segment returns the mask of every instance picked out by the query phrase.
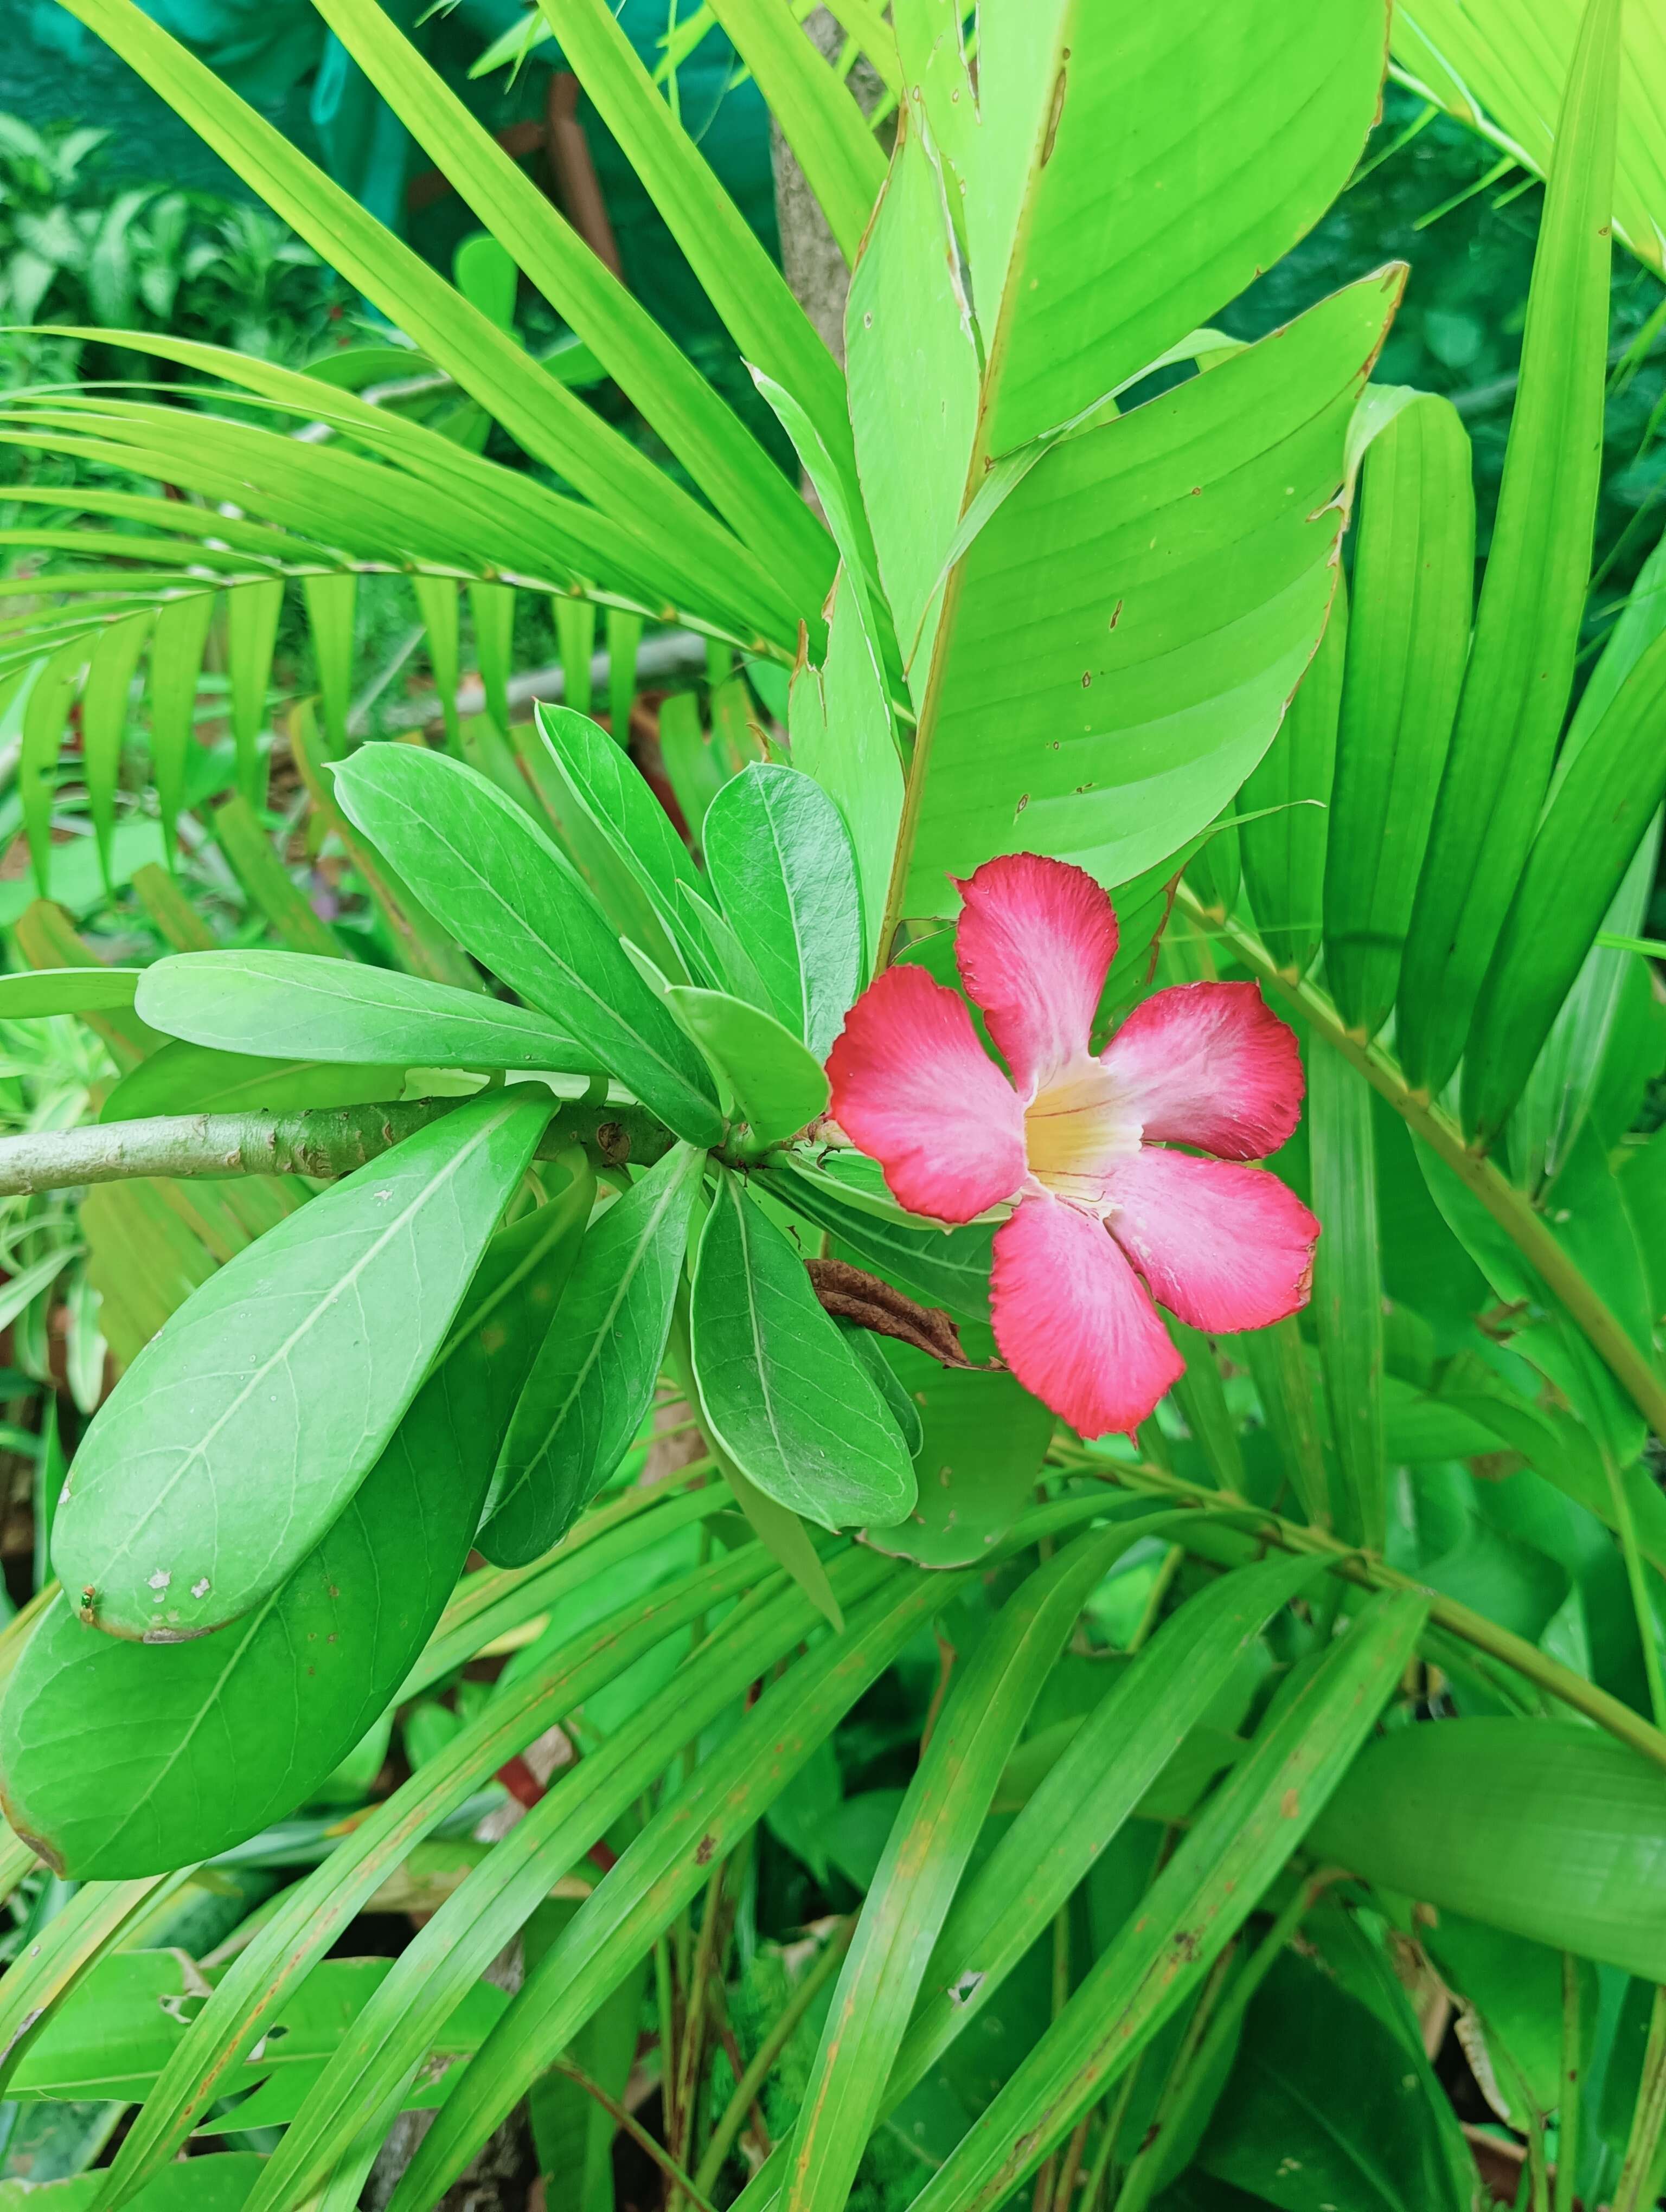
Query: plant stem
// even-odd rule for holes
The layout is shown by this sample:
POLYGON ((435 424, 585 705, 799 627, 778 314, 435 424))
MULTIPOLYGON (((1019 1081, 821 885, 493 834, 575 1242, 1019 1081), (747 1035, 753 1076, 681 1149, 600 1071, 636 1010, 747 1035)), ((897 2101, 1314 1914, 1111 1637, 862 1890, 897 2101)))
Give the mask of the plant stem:
MULTIPOLYGON (((1666 1380, 1663 1380, 1531 1202, 1485 1157, 1468 1146, 1455 1121, 1409 1085, 1389 1053, 1347 1029, 1325 993, 1279 969, 1274 959, 1251 933, 1229 920, 1211 925, 1248 968, 1299 1013, 1313 1031, 1348 1060, 1468 1188, 1517 1246, 1614 1373, 1657 1436, 1666 1437, 1666 1380)), ((1183 882, 1177 893, 1179 905, 1195 920, 1204 914, 1195 893, 1183 882)))
MULTIPOLYGON (((179 1177, 295 1174, 325 1180, 348 1175, 467 1101, 451 1097, 341 1109, 162 1116, 0 1138, 0 1197, 146 1176, 179 1177)), ((638 1104, 558 1103, 538 1154, 548 1159, 576 1142, 591 1146, 608 1162, 648 1164, 662 1156, 676 1140, 658 1120, 638 1104)))
POLYGON ((739 2080, 708 2143, 695 2177, 696 2189, 708 2191, 714 2186, 747 2113, 818 1993, 839 1969, 857 1924, 854 1914, 843 1923, 792 1992, 739 2080))
POLYGON ((1643 2212, 1656 2201, 1655 2179, 1659 2164, 1663 2130, 1666 2124, 1666 1989, 1656 1987, 1650 2030, 1628 2142, 1613 2202, 1613 2212, 1643 2212))
POLYGON ((1554 2212, 1575 2212, 1583 2050, 1582 2039, 1579 1962, 1572 1954, 1563 1953, 1563 2006, 1559 2106, 1558 2156, 1554 2194, 1554 2212))
POLYGON ((661 2124, 668 2140, 674 2140, 677 2123, 676 2095, 678 2049, 675 2021, 675 2000, 669 1942, 663 1933, 656 1939, 654 1952, 656 2008, 659 2015, 661 2088, 661 2124))
POLYGON ((715 2209, 681 2167, 628 2110, 564 2056, 552 2061, 550 2070, 566 2075, 609 2113, 617 2127, 628 2134, 651 2158, 673 2185, 674 2191, 689 2198, 699 2212, 715 2212, 715 2209))
POLYGON ((1283 1549, 1327 1556, 1337 1574, 1370 1589, 1416 1592, 1428 1602, 1430 1622, 1505 1664, 1570 1708, 1584 1715, 1659 1766, 1666 1769, 1666 1734, 1633 1709, 1479 1613, 1444 1597, 1368 1554, 1351 1550, 1327 1532, 1284 1521, 1235 1494, 1191 1483, 1146 1463, 1111 1461, 1079 1448, 1055 1443, 1055 1456, 1074 1468, 1146 1493, 1166 1497, 1209 1510, 1216 1519, 1225 1511, 1241 1512, 1254 1526, 1245 1540, 1271 1541, 1283 1549))

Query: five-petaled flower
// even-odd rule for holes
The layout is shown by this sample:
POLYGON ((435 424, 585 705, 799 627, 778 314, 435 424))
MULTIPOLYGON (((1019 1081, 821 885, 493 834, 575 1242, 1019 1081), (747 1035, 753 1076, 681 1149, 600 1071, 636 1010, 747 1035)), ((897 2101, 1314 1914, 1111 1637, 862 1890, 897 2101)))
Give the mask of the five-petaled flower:
POLYGON ((1199 983, 1163 989, 1137 1006, 1098 1056, 1089 1053, 1090 1031, 1117 944, 1116 915, 1104 891, 1080 868, 1029 854, 991 860, 966 880, 955 947, 961 978, 1012 1078, 983 1050, 964 1000, 914 964, 886 969, 853 1007, 829 1058, 832 1115, 853 1142, 880 1162, 891 1192, 909 1211, 961 1224, 1002 1201, 1018 1201, 994 1236, 991 1317, 999 1349, 1018 1380, 1085 1437, 1130 1430, 1146 1418, 1184 1366, 1151 1299, 1209 1334, 1268 1327, 1306 1304, 1318 1223, 1276 1176, 1242 1164, 1275 1152, 1296 1128, 1304 1086, 1296 1039, 1250 982, 1199 983))

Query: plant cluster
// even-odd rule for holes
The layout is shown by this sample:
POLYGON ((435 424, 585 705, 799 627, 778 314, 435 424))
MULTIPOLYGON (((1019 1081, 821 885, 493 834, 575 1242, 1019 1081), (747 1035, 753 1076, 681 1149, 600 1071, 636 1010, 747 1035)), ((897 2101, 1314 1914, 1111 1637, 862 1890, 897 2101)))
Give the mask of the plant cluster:
POLYGON ((599 0, 543 0, 563 53, 654 198, 793 448, 814 504, 367 0, 321 0, 330 26, 677 464, 664 471, 519 343, 483 270, 453 289, 338 192, 126 0, 70 0, 451 382, 434 418, 181 335, 146 334, 202 404, 88 388, 12 394, 8 439, 186 491, 21 489, 17 542, 46 557, 0 635, 18 721, 22 828, 48 882, 59 752, 79 745, 94 854, 111 867, 124 738, 141 681, 165 856, 206 769, 193 724, 205 653, 224 659, 218 846, 249 893, 251 927, 213 929, 160 867, 139 890, 168 954, 104 960, 45 899, 24 913, 0 1018, 80 1020, 104 1042, 96 1122, 0 1141, 0 1190, 79 1191, 120 1378, 64 1460, 49 1422, 40 1499, 54 1576, 0 1636, 0 1875, 20 1931, 0 1988, 0 2091, 19 2110, 97 2106, 63 2185, 100 2212, 429 2207, 465 2185, 525 2108, 548 2202, 1057 2212, 1651 2205, 1666 2167, 1666 1676, 1663 1673, 1666 1145, 1641 1125, 1666 1049, 1645 928, 1666 786, 1666 552, 1651 555, 1613 623, 1590 631, 1615 233, 1657 261, 1666 204, 1645 120, 1658 66, 1627 0, 1430 7, 1393 31, 1394 68, 1547 179, 1510 430, 1483 561, 1468 436, 1448 398, 1373 377, 1404 283, 1390 264, 1249 339, 1218 323, 1347 186, 1379 106, 1390 28, 1380 0, 1177 0, 1162 11, 842 0, 836 13, 896 98, 891 155, 779 0, 715 6, 805 168, 852 275, 840 368, 599 0), (550 596, 569 672, 670 623, 712 641, 710 696, 664 710, 653 755, 572 704, 509 713, 516 610, 550 596), (313 630, 321 700, 289 717, 294 842, 351 870, 375 927, 354 944, 309 905, 258 816, 273 638, 291 580, 313 630), (363 575, 410 580, 448 704, 441 744, 352 740, 354 597, 363 575), (481 658, 482 714, 453 709, 462 593, 481 658), (357 1956, 378 1917, 402 1912, 397 1955, 357 1956))

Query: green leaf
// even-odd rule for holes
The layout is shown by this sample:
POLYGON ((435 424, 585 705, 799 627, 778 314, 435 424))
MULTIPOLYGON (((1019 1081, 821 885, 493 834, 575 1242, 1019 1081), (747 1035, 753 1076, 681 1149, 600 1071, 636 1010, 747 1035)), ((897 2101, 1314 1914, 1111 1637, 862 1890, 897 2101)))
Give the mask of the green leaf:
POLYGON ((763 1814, 862 1692, 960 1586, 950 1577, 910 1577, 900 1595, 890 1581, 860 1607, 853 1601, 873 1586, 853 1575, 853 1555, 847 1553, 830 1571, 849 1618, 845 1635, 825 1639, 766 1690, 729 1737, 645 1828, 527 1982, 448 2101, 448 2109, 425 2140, 393 2201, 394 2212, 408 2212, 433 2203, 537 2074, 556 2055, 708 1877, 709 1868, 763 1814))
POLYGON ((836 1632, 842 1634, 845 1626, 844 1616, 828 1576, 826 1568, 803 1519, 752 1485, 720 1449, 712 1454, 726 1482, 760 1541, 836 1632))
POLYGON ((1010 1373, 947 1370, 908 1346, 889 1343, 879 1356, 902 1385, 922 1433, 913 1451, 919 1495, 913 1513, 893 1527, 869 1528, 865 1540, 882 1550, 936 1568, 970 1564, 986 1556, 1032 1500, 1055 1424, 1051 1411, 1024 1390, 1010 1373))
MULTIPOLYGON (((147 2187, 141 2200, 144 2212, 239 2212, 265 2161, 258 2154, 241 2152, 182 2160, 163 2169, 147 2187)), ((42 2201, 41 2212, 89 2212, 105 2183, 104 2172, 96 2170, 49 2183, 13 2182, 0 2185, 0 2203, 6 2212, 23 2212, 27 2199, 44 2186, 49 2192, 42 2201)))
POLYGON ((737 1596, 752 1584, 710 1642, 592 1753, 562 1776, 417 1933, 340 2045, 331 2069, 307 2099, 268 2170, 251 2212, 261 2212, 312 2191, 362 2130, 391 2118, 427 2048, 478 1976, 545 1898, 555 1880, 580 1863, 597 1835, 606 1832, 649 1787, 670 1753, 696 1736, 804 1637, 811 1615, 800 1594, 784 1590, 751 1546, 710 1576, 716 1599, 737 1596))
POLYGON ((215 593, 202 591, 167 601, 155 611, 149 661, 152 770, 162 822, 164 847, 170 858, 175 847, 178 816, 185 802, 186 767, 194 738, 194 718, 198 678, 215 605, 215 593))
POLYGON ((860 986, 862 966, 861 905, 850 843, 835 802, 808 775, 773 764, 753 763, 724 784, 707 812, 701 833, 708 871, 731 926, 742 934, 779 1019, 806 1042, 818 1064, 824 1059, 860 986))
POLYGON ((1423 1602, 1409 1594, 1376 1597, 1262 1730, 1252 1748, 1205 1807, 1141 1905, 1073 1991, 1064 2008, 915 2201, 918 2212, 992 2212, 1008 2199, 1201 1981, 1306 1832, 1369 1736, 1384 1702, 1392 1695, 1424 1622, 1423 1602))
POLYGON ((124 1011, 132 1008, 139 980, 148 971, 130 968, 106 968, 91 962, 87 966, 39 969, 0 975, 0 1019, 27 1018, 87 1012, 124 1011))
POLYGON ((115 1085, 100 1109, 99 1119, 106 1122, 171 1113, 295 1109, 339 1107, 400 1097, 405 1083, 404 1067, 305 1059, 288 1060, 225 1051, 176 1040, 165 1045, 115 1085))
POLYGON ((893 1523, 910 1509, 916 1495, 913 1468, 884 1400, 818 1301, 802 1262, 781 1232, 745 1195, 739 1178, 724 1174, 702 1236, 693 1288, 691 1328, 694 1370, 708 1428, 749 1480, 778 1502, 826 1527, 893 1523))
MULTIPOLYGON (((799 616, 747 550, 687 493, 522 349, 516 337, 502 331, 286 141, 276 127, 216 80, 210 70, 125 0, 75 0, 77 16, 129 61, 264 200, 495 416, 526 450, 593 503, 609 526, 604 532, 637 574, 659 578, 660 598, 727 611, 717 618, 750 631, 758 624, 790 647, 799 616)), ((313 413, 374 417, 378 411, 348 393, 317 388, 313 413)), ((190 434, 198 434, 202 418, 193 410, 190 434)), ((500 481, 509 472, 479 464, 500 481)))
MULTIPOLYGON (((390 1797, 343 1836, 331 1857, 289 1891, 232 1966, 194 2021, 124 2143, 108 2182, 111 2207, 120 2205, 173 2157, 218 2094, 220 2084, 262 2037, 276 2008, 342 1936, 370 1897, 416 1843, 535 1736, 704 1609, 711 1597, 713 1570, 707 1566, 643 1600, 639 1595, 603 1620, 557 1644, 524 1674, 502 1686, 484 1711, 457 1733, 390 1797)), ((598 1556, 585 1523, 571 1540, 560 1596, 586 1578, 598 1556)), ((653 1543, 664 1524, 665 1509, 655 1502, 632 1530, 615 1532, 636 1543, 653 1543)))
POLYGON ((959 521, 979 404, 979 363, 970 307, 955 252, 944 179, 930 141, 916 125, 903 131, 871 231, 852 277, 848 307, 849 401, 860 477, 879 564, 907 669, 924 671, 930 664, 930 635, 921 638, 959 521))
POLYGON ((348 716, 351 698, 357 583, 356 574, 350 572, 303 576, 302 591, 317 662, 321 715, 331 757, 342 758, 349 750, 348 716))
POLYGON ((557 1541, 623 1457, 648 1412, 665 1350, 703 1159, 695 1149, 678 1146, 606 1211, 586 1238, 557 1316, 536 1358, 498 1457, 489 1515, 479 1531, 479 1548, 494 1563, 512 1566, 532 1560, 557 1541))
POLYGON ((1402 956, 1468 657, 1474 587, 1474 506, 1469 443, 1461 419, 1444 398, 1420 394, 1397 410, 1367 447, 1361 477, 1362 518, 1356 523, 1352 611, 1322 887, 1327 983, 1346 1023, 1372 1037, 1388 1018, 1398 988, 1402 956))
POLYGON ((1666 713, 1666 635, 1656 640, 1622 684, 1608 709, 1560 778, 1534 842, 1479 995, 1464 1060, 1462 1104, 1466 1129, 1485 1146, 1496 1138, 1527 1084, 1535 1063, 1666 788, 1666 750, 1659 742, 1663 714, 1666 713))
POLYGON ((500 1096, 467 1103, 328 1190, 234 1259, 194 1293, 136 1362, 82 1438, 54 1525, 54 1568, 102 1628, 121 1636, 170 1642, 220 1627, 247 1611, 285 1578, 340 1513, 382 1449, 451 1325, 495 1223, 519 1184, 550 1116, 550 1100, 500 1096))
POLYGON ((1482 1719, 1447 1722, 1399 1731, 1370 1748, 1315 1825, 1314 1849, 1377 1883, 1548 1945, 1615 1965, 1658 1982, 1666 1973, 1666 1909, 1652 1872, 1666 1825, 1666 1776, 1637 1753, 1592 1729, 1559 1721, 1482 1719))
POLYGON ((372 0, 323 0, 326 23, 508 253, 593 353, 725 520, 796 603, 812 607, 826 593, 834 563, 826 533, 774 462, 671 337, 570 224, 550 222, 548 199, 372 0))
POLYGON ((910 1226, 867 1210, 839 1188, 829 1175, 814 1173, 804 1162, 787 1167, 770 1167, 763 1186, 783 1204, 835 1237, 864 1265, 873 1267, 926 1304, 944 1307, 956 1316, 988 1324, 993 1229, 977 1226, 942 1230, 910 1226))
POLYGON ((416 1398, 368 1476, 315 1549, 263 1603, 218 1635, 159 1648, 140 1647, 85 1626, 64 1595, 46 1615, 8 1682, 0 1712, 0 1779, 11 1814, 53 1865, 84 1880, 154 1872, 214 1856, 294 1811, 387 1707, 439 1619, 468 1551, 501 1436, 550 1321, 588 1215, 593 1179, 578 1171, 549 1204, 495 1240, 470 1290, 468 1330, 416 1398))
POLYGON ((830 351, 761 241, 658 90, 605 0, 549 0, 544 11, 560 40, 562 52, 693 270, 704 295, 730 331, 741 356, 795 392, 831 451, 843 453, 846 477, 853 474, 843 379, 830 351))
POLYGON ((708 1073, 686 1036, 635 969, 572 869, 524 814, 477 774, 455 762, 405 745, 364 747, 337 772, 337 788, 345 811, 409 878, 421 884, 425 902, 457 939, 523 997, 549 1014, 686 1140, 706 1146, 719 1142, 724 1131, 708 1073))
POLYGON ((663 807, 624 748, 583 714, 538 702, 535 719, 570 799, 562 823, 575 856, 612 921, 668 974, 678 965, 687 916, 676 895, 678 884, 696 891, 701 883, 691 857, 663 807), (593 854, 577 839, 581 823, 587 824, 600 851, 593 854))
POLYGON ((1253 1378, 1264 1419, 1292 1480, 1304 1516, 1314 1526, 1329 1525, 1329 1480, 1316 1409, 1312 1377, 1297 1319, 1293 1316, 1271 1328, 1227 1339, 1230 1354, 1247 1366, 1253 1378))
POLYGON ((344 961, 349 957, 339 940, 294 882, 258 816, 240 793, 226 799, 213 810, 213 825, 219 844, 254 906, 264 915, 272 931, 292 953, 344 961))
POLYGON ((253 951, 167 957, 145 971, 140 987, 151 1024, 168 1034, 224 1053, 374 1065, 596 1073, 598 1063, 543 1015, 505 1001, 393 971, 280 951, 253 951))
MULTIPOLYGON (((913 757, 891 910, 914 917, 952 909, 952 884, 992 854, 1027 849, 1073 860, 1108 884, 1139 876, 1215 817, 1270 743, 1319 637, 1333 591, 1346 428, 1402 282, 1392 270, 1338 293, 1280 331, 1128 413, 1054 442, 980 531, 951 572, 913 757)), ((1118 288, 1099 270, 1092 289, 1109 303, 1118 288)))
POLYGON ((1000 1775, 1086 1597, 1134 1535, 1129 1528, 1082 1535, 1031 1575, 1001 1607, 954 1684, 892 1826, 833 1997, 788 2152, 782 2192, 792 2212, 836 2212, 848 2203, 860 2163, 885 2101, 887 2081, 922 1985, 933 1948, 985 1822, 1000 1775))
POLYGON ((1529 293, 1520 381, 1475 633, 1405 949, 1395 1036, 1401 1061, 1412 1082, 1438 1091, 1456 1065, 1481 988, 1534 833, 1569 697, 1589 580, 1592 532, 1601 479, 1621 0, 1590 0, 1566 91, 1529 293))
POLYGON ((1242 787, 1237 811, 1262 818, 1244 821, 1237 830, 1243 871, 1258 931, 1282 969, 1299 977, 1310 966, 1319 949, 1327 866, 1327 847, 1348 623, 1347 589, 1340 578, 1323 635, 1271 747, 1242 787))
POLYGON ((179 1885, 181 1876, 170 1874, 134 1881, 82 1886, 32 1939, 25 1956, 16 1960, 0 1998, 0 2081, 15 2069, 51 2006, 75 1987, 105 1949, 128 1929, 146 1908, 166 1899, 179 1885))
POLYGON ((903 781, 879 646, 864 598, 842 570, 834 592, 825 660, 819 672, 806 663, 795 672, 788 700, 793 763, 817 781, 839 807, 855 859, 861 896, 865 975, 878 962, 880 930, 903 805, 903 781))
POLYGON ((818 1062, 794 1035, 771 1015, 725 993, 672 985, 666 993, 668 1002, 733 1093, 739 1118, 748 1127, 750 1145, 762 1148, 793 1136, 827 1110, 829 1080, 818 1062))
POLYGON ((848 88, 814 47, 788 10, 767 0, 710 0, 712 11, 751 71, 799 163, 845 259, 853 263, 885 175, 885 158, 848 88))
POLYGON ((1285 1950, 1246 2014, 1237 2061, 1196 2154, 1202 2171, 1270 2203, 1312 2212, 1327 2203, 1347 2204, 1352 2212, 1469 2212, 1472 2197, 1461 2199, 1423 2081, 1405 2064, 1399 2041, 1367 2006, 1337 1985, 1329 1972, 1285 1950))
MULTIPOLYGON (((108 878, 115 824, 115 799, 122 749, 131 714, 133 678, 151 630, 153 617, 147 610, 106 627, 93 645, 82 703, 82 758, 101 864, 108 878)), ((228 606, 234 609, 249 592, 231 593, 228 606)))
POLYGON ((258 739, 266 723, 267 695, 284 593, 283 579, 276 577, 244 586, 227 594, 227 653, 233 732, 238 757, 240 788, 251 805, 258 806, 264 799, 265 770, 258 750, 258 739))
POLYGON ((1383 1293, 1371 1090, 1361 1074, 1328 1045, 1316 1042, 1308 1054, 1309 1110, 1314 1206, 1322 1226, 1314 1266, 1313 1310, 1340 1477, 1333 1510, 1339 1534, 1380 1552, 1384 1540, 1387 1490, 1382 1405, 1383 1293))
MULTIPOLYGON (((1394 58, 1429 98, 1513 152, 1536 175, 1545 176, 1552 162, 1560 106, 1584 10, 1584 0, 1554 0, 1526 20, 1508 0, 1420 0, 1414 15, 1397 9, 1393 18, 1394 58)), ((1659 272, 1666 251, 1666 179, 1656 121, 1666 68, 1656 43, 1639 33, 1647 15, 1633 15, 1620 84, 1617 168, 1614 201, 1617 229, 1633 253, 1659 272)))

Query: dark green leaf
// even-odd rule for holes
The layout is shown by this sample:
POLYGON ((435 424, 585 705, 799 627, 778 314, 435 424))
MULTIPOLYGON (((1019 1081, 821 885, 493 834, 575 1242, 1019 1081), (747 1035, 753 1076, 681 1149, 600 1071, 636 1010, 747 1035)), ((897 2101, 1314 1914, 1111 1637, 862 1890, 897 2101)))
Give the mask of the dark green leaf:
POLYGON ((585 1240, 577 1265, 511 1419, 495 1475, 489 1515, 480 1530, 479 1547, 496 1565, 514 1565, 528 1562, 556 1543, 623 1457, 648 1411, 664 1352, 703 1159, 697 1151, 679 1146, 604 1213, 585 1240))

